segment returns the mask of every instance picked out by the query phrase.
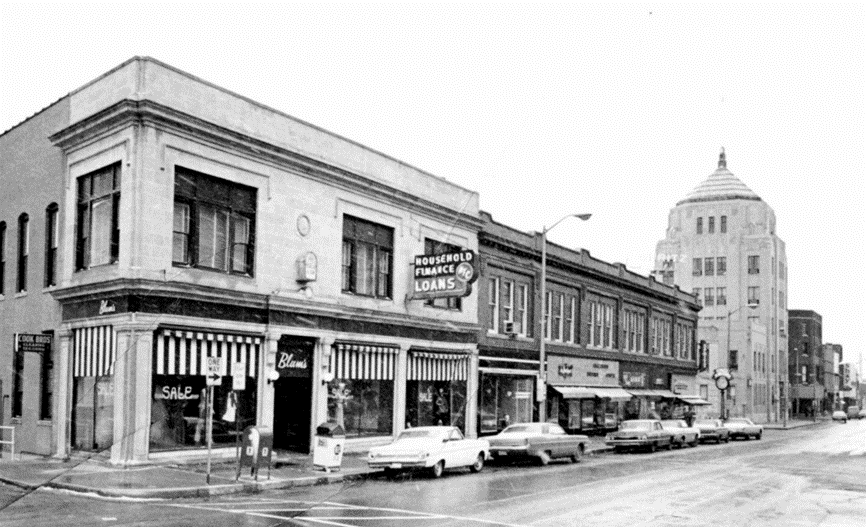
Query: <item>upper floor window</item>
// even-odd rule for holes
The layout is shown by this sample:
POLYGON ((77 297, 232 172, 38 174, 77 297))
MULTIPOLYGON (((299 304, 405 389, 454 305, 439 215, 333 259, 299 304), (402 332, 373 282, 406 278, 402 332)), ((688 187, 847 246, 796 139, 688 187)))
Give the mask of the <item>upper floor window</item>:
POLYGON ((719 287, 718 289, 717 287, 716 304, 719 305, 726 305, 726 287, 719 287))
POLYGON ((6 243, 6 222, 0 222, 0 296, 5 295, 5 285, 6 243))
POLYGON ((716 274, 719 276, 724 276, 726 273, 726 257, 716 257, 716 274))
POLYGON ((614 345, 613 324, 613 307, 598 301, 589 301, 587 304, 588 309, 587 326, 587 345, 607 349, 612 349, 614 345))
POLYGON ((696 222, 696 234, 702 234, 703 232, 703 218, 701 217, 697 217, 696 222))
POLYGON ((720 217, 720 226, 719 224, 720 229, 720 233, 727 233, 727 216, 723 215, 721 216, 720 217))
POLYGON ((708 257, 704 259, 705 275, 708 276, 714 276, 714 257, 708 257))
POLYGON ((696 300, 696 301, 699 305, 703 305, 702 300, 702 294, 701 296, 702 291, 701 288, 693 288, 693 295, 695 296, 696 300))
POLYGON ((344 214, 343 231, 343 261, 342 292, 379 298, 392 298, 393 229, 388 227, 350 216, 344 214))
POLYGON ((516 303, 517 309, 517 321, 520 326, 516 328, 516 332, 520 335, 525 336, 530 336, 532 332, 529 326, 529 311, 528 306, 529 290, 527 284, 517 284, 517 299, 516 303))
POLYGON ((702 274, 702 268, 703 262, 701 258, 693 258, 693 275, 696 276, 701 276, 702 274))
POLYGON ((706 306, 710 306, 714 305, 714 293, 713 288, 705 288, 704 293, 704 301, 706 306))
POLYGON ((709 218, 708 216, 708 221, 707 230, 709 234, 713 234, 715 231, 715 217, 711 216, 709 218))
POLYGON ((757 286, 749 286, 747 290, 747 303, 756 305, 760 303, 760 288, 757 286))
POLYGON ((57 261, 58 239, 58 207, 56 203, 51 203, 46 210, 45 252, 45 280, 44 285, 48 287, 56 285, 57 281, 57 261))
POLYGON ((18 262, 17 285, 16 292, 25 292, 27 289, 27 272, 29 252, 29 217, 26 213, 22 213, 19 217, 18 224, 18 262))
POLYGON ((645 314, 631 309, 624 309, 622 313, 621 332, 620 330, 621 339, 620 346, 627 351, 643 353, 644 349, 643 340, 645 320, 645 314))
POLYGON ((196 267, 220 272, 252 276, 255 250, 254 238, 256 210, 256 189, 200 173, 177 166, 175 174, 175 186, 172 259, 175 265, 196 267))
MULTIPOLYGON (((440 242, 427 238, 425 241, 425 255, 437 255, 447 253, 451 253, 460 251, 461 247, 455 245, 440 242)), ((446 298, 427 299, 424 305, 451 310, 461 310, 462 306, 462 299, 459 297, 450 297, 446 298)))
POLYGON ((121 176, 120 163, 112 165, 78 178, 76 257, 76 270, 86 269, 94 266, 115 263, 119 255, 119 229, 118 218, 119 212, 121 176))
POLYGON ((572 295, 569 300, 565 313, 564 332, 565 332, 564 339, 566 342, 573 343, 575 342, 575 326, 574 324, 576 312, 576 299, 572 295))
POLYGON ((488 319, 489 324, 488 329, 493 332, 499 332, 500 328, 499 321, 499 299, 500 281, 499 277, 491 277, 488 282, 488 304, 489 308, 488 319))
POLYGON ((759 255, 748 255, 748 274, 758 274, 760 269, 759 260, 759 255))
POLYGON ((550 341, 551 337, 551 315, 553 300, 553 291, 546 291, 546 297, 544 313, 544 338, 550 341))

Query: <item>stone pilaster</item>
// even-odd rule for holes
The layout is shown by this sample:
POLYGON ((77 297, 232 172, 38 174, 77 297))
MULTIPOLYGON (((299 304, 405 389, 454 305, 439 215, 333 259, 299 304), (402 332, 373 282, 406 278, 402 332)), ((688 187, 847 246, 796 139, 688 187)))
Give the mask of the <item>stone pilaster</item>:
POLYGON ((68 328, 63 328, 57 333, 58 348, 56 368, 55 405, 53 409, 54 421, 54 432, 53 447, 54 457, 63 459, 68 457, 71 450, 72 402, 72 331, 68 328))

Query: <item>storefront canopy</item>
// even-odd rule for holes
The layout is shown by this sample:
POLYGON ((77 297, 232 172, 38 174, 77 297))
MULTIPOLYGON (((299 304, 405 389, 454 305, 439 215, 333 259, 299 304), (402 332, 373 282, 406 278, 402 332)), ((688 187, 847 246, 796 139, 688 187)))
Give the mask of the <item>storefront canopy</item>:
POLYGON ((653 397, 668 398, 672 399, 677 398, 677 395, 672 392, 668 390, 639 389, 629 389, 628 392, 634 396, 643 397, 653 397))
POLYGON ((709 402, 696 395, 677 395, 677 399, 687 404, 695 406, 699 406, 712 405, 709 402))
POLYGON ((633 395, 618 387, 600 387, 578 386, 550 386, 561 394, 566 399, 582 399, 605 398, 617 401, 623 401, 631 399, 633 395))

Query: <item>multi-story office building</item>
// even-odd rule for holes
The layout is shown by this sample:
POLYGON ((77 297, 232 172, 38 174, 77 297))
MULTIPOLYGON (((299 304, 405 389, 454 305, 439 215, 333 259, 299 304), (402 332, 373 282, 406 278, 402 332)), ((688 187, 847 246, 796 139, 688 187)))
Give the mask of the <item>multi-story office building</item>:
POLYGON ((670 211, 666 235, 657 245, 654 274, 665 283, 675 284, 692 293, 701 305, 698 339, 708 343, 709 356, 706 369, 699 373, 697 382, 701 390, 707 390, 714 409, 721 412, 721 392, 715 388, 712 376, 716 370, 727 369, 732 375, 731 388, 725 391, 726 414, 749 416, 758 421, 773 421, 780 418, 782 396, 786 390, 784 368, 787 347, 787 266, 784 242, 777 235, 775 214, 772 208, 728 170, 723 149, 716 170, 683 199, 670 211))
POLYGON ((696 342, 697 312, 700 308, 689 293, 629 271, 622 264, 602 262, 585 251, 572 251, 548 242, 544 320, 542 324, 541 274, 542 234, 524 233, 498 223, 482 211, 483 225, 478 238, 483 271, 479 281, 479 432, 494 433, 509 423, 533 420, 543 413, 573 432, 590 433, 600 431, 625 418, 684 416, 685 412, 706 413, 703 397, 707 393, 696 386, 697 358, 696 342), (540 366, 540 338, 545 338, 546 354, 544 367, 540 366))
POLYGON ((479 227, 478 195, 399 161, 148 58, 133 58, 61 99, 0 136, 0 321, 0 361, 13 367, 1 370, 2 423, 17 426, 21 450, 65 456, 72 450, 107 451, 115 464, 201 454, 205 447, 204 427, 210 406, 217 452, 233 455, 237 432, 250 424, 272 429, 276 448, 309 451, 316 425, 343 413, 350 450, 388 441, 408 424, 454 423, 474 436, 477 369, 477 294, 447 299, 420 299, 413 287, 413 257, 461 249, 473 259, 479 227), (213 405, 206 402, 208 372, 222 384, 213 387, 213 405), (348 400, 331 397, 334 390, 348 391, 348 400))
POLYGON ((826 397, 827 401, 825 408, 831 409, 835 409, 841 406, 843 387, 847 383, 843 379, 843 373, 846 379, 850 377, 850 370, 843 368, 842 360, 843 360, 843 350, 842 345, 826 343, 822 345, 825 364, 824 375, 824 384, 827 391, 826 397))
POLYGON ((790 398, 792 416, 811 417, 821 411, 827 390, 824 384, 825 353, 822 344, 822 316, 812 310, 788 310, 789 336, 789 375, 791 386, 790 398))

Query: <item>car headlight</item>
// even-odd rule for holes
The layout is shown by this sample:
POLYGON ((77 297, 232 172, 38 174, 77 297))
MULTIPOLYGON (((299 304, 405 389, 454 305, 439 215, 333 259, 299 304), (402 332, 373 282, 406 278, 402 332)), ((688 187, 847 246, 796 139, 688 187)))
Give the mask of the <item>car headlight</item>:
POLYGON ((418 458, 419 460, 423 460, 430 455, 428 454, 430 453, 420 452, 418 454, 418 458))
POLYGON ((613 434, 607 434, 606 436, 606 440, 613 440, 613 434))
POLYGON ((645 435, 643 435, 639 438, 642 440, 647 440, 647 436, 645 435))

